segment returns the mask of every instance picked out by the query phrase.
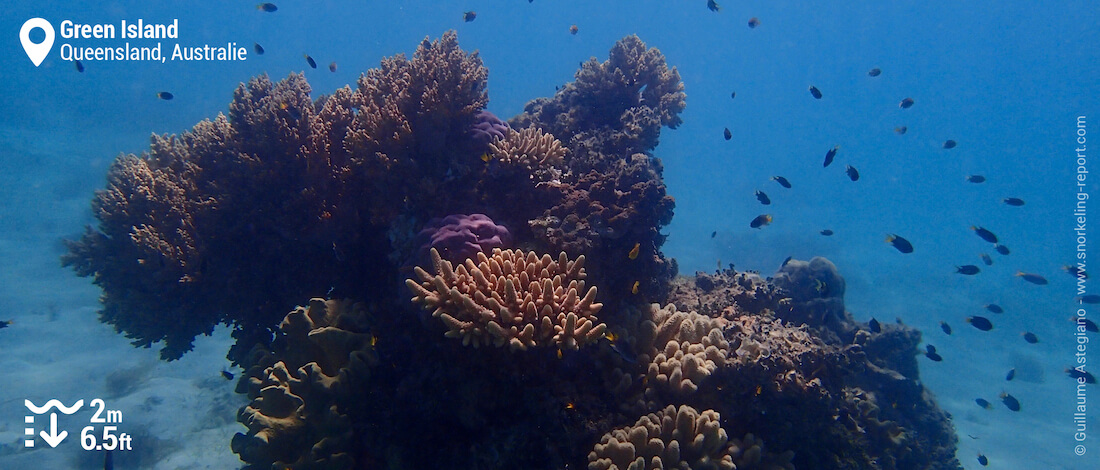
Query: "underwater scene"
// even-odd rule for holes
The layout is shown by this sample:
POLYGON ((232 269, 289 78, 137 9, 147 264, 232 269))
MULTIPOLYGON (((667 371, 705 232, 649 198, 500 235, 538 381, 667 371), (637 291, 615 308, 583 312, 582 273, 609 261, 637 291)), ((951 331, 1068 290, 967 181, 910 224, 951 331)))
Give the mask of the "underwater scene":
POLYGON ((0 469, 555 469, 1099 469, 1100 291, 1092 224, 1100 132, 1100 9, 1095 2, 881 2, 540 0, 117 2, 10 1, 3 16, 0 163, 0 394, 0 469))

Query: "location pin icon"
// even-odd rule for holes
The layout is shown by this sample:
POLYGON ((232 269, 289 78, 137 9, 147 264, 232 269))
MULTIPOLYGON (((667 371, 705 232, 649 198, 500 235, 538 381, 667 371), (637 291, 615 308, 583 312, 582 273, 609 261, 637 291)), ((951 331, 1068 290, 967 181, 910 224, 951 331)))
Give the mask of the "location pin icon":
POLYGON ((22 26, 20 32, 20 40, 23 47, 28 56, 37 68, 47 56, 52 48, 55 37, 55 32, 51 24, 46 20, 42 18, 33 18, 26 21, 22 26), (35 43, 30 40, 30 32, 36 28, 41 28, 45 33, 45 39, 40 43, 35 43))

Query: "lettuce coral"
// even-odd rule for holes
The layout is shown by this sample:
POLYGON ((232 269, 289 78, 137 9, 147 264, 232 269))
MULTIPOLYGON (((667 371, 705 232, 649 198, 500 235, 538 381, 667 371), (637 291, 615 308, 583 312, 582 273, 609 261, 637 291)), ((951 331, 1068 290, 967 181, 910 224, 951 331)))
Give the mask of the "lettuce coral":
POLYGON ((434 310, 431 315, 443 321, 447 328, 446 337, 461 339, 464 345, 507 345, 515 351, 552 343, 563 349, 576 349, 603 336, 607 326, 595 317, 603 305, 595 302, 596 287, 585 288, 584 256, 572 262, 563 251, 555 262, 549 255, 538 256, 533 252, 494 249, 490 257, 479 251, 476 263, 470 258, 456 268, 433 248, 430 253, 436 274, 430 275, 418 266, 413 268, 420 282, 408 278, 406 285, 415 295, 412 300, 434 310))

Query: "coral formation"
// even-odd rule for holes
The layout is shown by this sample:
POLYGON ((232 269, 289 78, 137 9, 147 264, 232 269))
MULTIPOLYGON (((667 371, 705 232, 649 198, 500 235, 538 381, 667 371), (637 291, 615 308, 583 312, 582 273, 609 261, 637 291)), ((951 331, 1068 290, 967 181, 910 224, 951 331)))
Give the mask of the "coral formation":
POLYGON ((603 305, 595 302, 597 288, 593 286, 585 291, 584 255, 572 262, 563 251, 555 262, 549 255, 538 256, 533 252, 494 249, 490 257, 481 252, 477 252, 477 262, 469 258, 456 269, 433 248, 430 252, 436 275, 430 275, 418 266, 414 270, 420 282, 409 279, 405 283, 415 295, 413 300, 432 310, 432 316, 441 319, 448 329, 444 336, 461 339, 464 345, 492 344, 518 350, 552 343, 563 349, 575 349, 602 337, 607 327, 595 317, 603 305))
POLYGON ((355 405, 354 396, 370 379, 370 367, 377 363, 368 326, 367 313, 364 306, 347 301, 311 299, 307 307, 298 307, 283 319, 272 351, 261 348, 254 349, 249 369, 238 382, 238 392, 245 393, 253 401, 239 411, 238 420, 248 428, 248 434, 236 433, 230 446, 247 464, 246 469, 293 468, 350 468, 356 460, 356 447, 347 408, 355 405))
POLYGON ((487 148, 493 141, 505 138, 505 134, 510 130, 509 126, 495 115, 487 110, 482 110, 475 114, 475 122, 471 127, 471 132, 473 139, 479 143, 482 147, 487 148))
POLYGON ((667 468, 729 470, 740 469, 755 469, 766 470, 793 469, 789 462, 791 456, 790 452, 777 456, 766 454, 763 450, 763 443, 750 434, 743 440, 730 440, 721 425, 721 416, 713 410, 699 411, 687 405, 676 406, 670 405, 659 411, 642 417, 633 425, 616 429, 604 435, 589 455, 589 470, 615 470, 667 468))
POLYGON ((511 236, 506 227, 494 223, 492 219, 483 214, 453 214, 440 219, 431 219, 417 236, 424 241, 420 249, 425 256, 431 248, 439 249, 441 258, 461 264, 465 259, 475 257, 478 252, 491 251, 495 248, 502 248, 511 244, 511 236))
POLYGON ((237 416, 246 429, 231 444, 248 468, 732 468, 959 469, 950 421, 920 383, 915 356, 920 334, 899 322, 872 331, 844 309, 844 278, 824 258, 788 261, 772 279, 731 269, 675 280, 676 263, 660 252, 675 206, 662 181, 663 164, 653 153, 662 127, 678 127, 685 100, 679 73, 633 35, 616 43, 605 63, 590 59, 555 97, 534 100, 507 124, 485 110, 487 71, 476 53, 462 52, 452 31, 435 41, 423 40, 412 57, 392 56, 348 86, 314 100, 302 74, 274 82, 262 75, 237 88, 228 112, 176 136, 154 136, 148 153, 119 157, 92 204, 99 224, 70 244, 64 262, 103 288, 102 319, 144 347, 163 341, 162 358, 178 359, 195 338, 223 322, 235 327, 231 358, 248 368, 237 388, 251 400, 237 416), (402 279, 415 298, 402 300, 402 279), (284 316, 304 298, 312 301, 284 316))
POLYGON ((560 168, 563 164, 566 150, 554 136, 534 127, 530 127, 519 131, 509 129, 503 138, 489 144, 491 157, 506 167, 514 167, 528 174, 528 178, 537 182, 547 182, 559 179, 562 174, 560 168))
POLYGON ((574 154, 569 168, 576 173, 583 174, 594 168, 606 173, 606 165, 636 153, 646 153, 657 146, 661 126, 676 128, 682 121, 679 116, 686 104, 680 75, 675 67, 669 68, 659 50, 647 47, 638 37, 631 35, 617 42, 610 51, 608 60, 602 63, 593 58, 583 64, 575 76, 575 81, 562 87, 553 98, 540 98, 527 103, 524 113, 509 121, 513 128, 524 128, 534 124, 563 139, 574 154))
POLYGON ((645 352, 639 359, 649 359, 646 373, 647 397, 653 399, 662 392, 680 396, 697 391, 700 384, 720 367, 726 365, 731 346, 722 333, 723 320, 712 318, 692 312, 679 312, 672 303, 663 308, 654 303, 651 307, 651 320, 646 320, 641 327, 638 343, 645 352))

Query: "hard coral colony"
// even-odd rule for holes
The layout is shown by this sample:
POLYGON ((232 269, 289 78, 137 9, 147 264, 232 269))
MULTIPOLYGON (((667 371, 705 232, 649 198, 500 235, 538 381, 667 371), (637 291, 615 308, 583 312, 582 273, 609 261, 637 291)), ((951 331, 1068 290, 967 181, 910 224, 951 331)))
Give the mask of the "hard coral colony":
POLYGON ((103 288, 101 319, 145 348, 157 342, 166 360, 186 354, 195 336, 225 322, 235 329, 230 358, 245 368, 236 389, 252 401, 237 414, 245 428, 231 443, 247 469, 288 468, 696 468, 959 468, 950 422, 921 386, 915 360, 920 333, 901 325, 882 325, 876 332, 854 321, 843 306, 844 281, 827 259, 788 262, 773 279, 732 271, 677 278, 675 263, 660 252, 674 205, 662 182, 663 163, 653 155, 662 127, 678 127, 686 96, 677 70, 634 35, 619 40, 604 63, 592 58, 553 97, 535 99, 506 124, 485 110, 487 72, 477 54, 460 50, 455 32, 422 42, 411 59, 396 55, 360 76, 357 85, 314 99, 302 74, 274 83, 264 75, 238 87, 228 111, 180 135, 153 137, 149 152, 118 158, 92 204, 99 224, 69 244, 64 262, 103 288), (327 291, 349 299, 321 299, 327 291))

